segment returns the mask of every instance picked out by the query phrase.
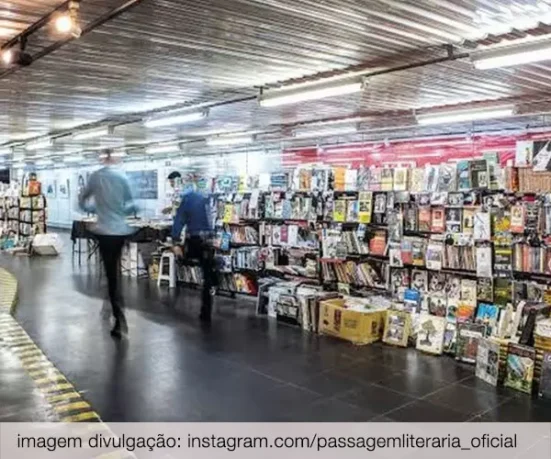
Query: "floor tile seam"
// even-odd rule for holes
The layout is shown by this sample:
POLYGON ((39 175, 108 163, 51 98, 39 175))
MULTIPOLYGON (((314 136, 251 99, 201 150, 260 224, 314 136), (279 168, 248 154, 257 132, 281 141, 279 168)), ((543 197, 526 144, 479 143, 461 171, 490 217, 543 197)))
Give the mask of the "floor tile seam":
MULTIPOLYGON (((57 404, 49 401, 47 397, 60 391, 60 380, 67 381, 66 385, 71 387, 75 393, 79 393, 60 370, 51 362, 43 351, 32 339, 24 329, 15 319, 11 314, 17 299, 17 279, 3 268, 0 268, 1 277, 0 278, 1 286, 4 287, 7 278, 11 284, 11 290, 14 291, 10 311, 0 312, 0 339, 4 340, 7 349, 16 357, 25 373, 32 381, 36 390, 42 395, 44 405, 55 413, 57 404), (28 360, 20 356, 17 350, 22 347, 36 349, 38 356, 38 360, 34 361, 29 364, 28 360), (49 368, 47 375, 38 377, 34 373, 41 368, 49 368), (50 384, 37 384, 37 380, 43 380, 51 377, 50 384)), ((100 416, 92 409, 90 404, 79 395, 79 399, 74 401, 84 403, 89 407, 76 415, 92 419, 94 418, 101 421, 100 416)))
POLYGON ((479 417, 481 417, 498 408, 516 398, 513 396, 509 396, 495 406, 476 414, 472 416, 469 420, 470 421, 479 417))

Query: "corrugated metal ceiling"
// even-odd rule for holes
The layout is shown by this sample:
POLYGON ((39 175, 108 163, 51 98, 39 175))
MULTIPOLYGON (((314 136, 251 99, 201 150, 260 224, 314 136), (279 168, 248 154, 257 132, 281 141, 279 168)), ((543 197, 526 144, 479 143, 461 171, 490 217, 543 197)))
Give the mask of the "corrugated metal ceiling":
MULTIPOLYGON (((208 103, 256 95, 258 87, 349 68, 379 69, 446 55, 441 46, 447 44, 459 45, 509 33, 509 39, 526 29, 545 30, 541 23, 551 23, 551 0, 416 0, 232 0, 146 0, 125 14, 0 81, 0 144, 23 136, 37 135, 105 119, 118 123, 127 120, 131 114, 178 104, 208 103)), ((443 105, 496 100, 551 100, 551 62, 506 69, 478 71, 467 61, 459 60, 373 77, 363 95, 355 95, 278 108, 260 108, 254 100, 211 109, 211 118, 188 127, 147 130, 139 123, 117 128, 110 140, 60 143, 52 152, 159 141, 189 135, 188 129, 215 130, 258 130, 327 118, 351 116, 358 113, 385 116, 378 122, 392 126, 397 122, 391 111, 401 112, 443 105)), ((57 1, 8 0, 0 3, 0 38, 6 41, 61 3, 57 1)), ((81 5, 84 24, 122 4, 123 0, 82 0, 81 5)), ((40 50, 57 39, 45 30, 31 40, 30 50, 40 50)))

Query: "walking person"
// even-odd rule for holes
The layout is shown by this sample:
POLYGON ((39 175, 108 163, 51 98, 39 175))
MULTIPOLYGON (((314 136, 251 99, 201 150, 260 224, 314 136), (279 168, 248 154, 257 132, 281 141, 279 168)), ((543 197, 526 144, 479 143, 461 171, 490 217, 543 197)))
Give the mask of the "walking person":
MULTIPOLYGON (((182 230, 186 227, 185 256, 192 259, 198 259, 203 275, 202 304, 199 319, 205 323, 210 323, 212 314, 212 295, 211 291, 215 284, 214 257, 211 240, 213 235, 209 198, 200 192, 190 189, 184 195, 173 222, 172 237, 175 242, 181 239, 182 230)), ((179 246, 175 251, 178 256, 183 256, 179 246)))
POLYGON ((102 258, 108 283, 108 292, 115 321, 111 334, 114 338, 120 339, 128 334, 128 327, 124 312, 124 302, 120 287, 120 262, 122 251, 126 239, 134 230, 126 223, 126 216, 137 212, 132 196, 129 182, 123 172, 117 166, 108 151, 104 163, 104 167, 91 174, 88 183, 79 196, 79 206, 84 212, 97 214, 97 221, 91 229, 98 241, 100 254, 102 258))

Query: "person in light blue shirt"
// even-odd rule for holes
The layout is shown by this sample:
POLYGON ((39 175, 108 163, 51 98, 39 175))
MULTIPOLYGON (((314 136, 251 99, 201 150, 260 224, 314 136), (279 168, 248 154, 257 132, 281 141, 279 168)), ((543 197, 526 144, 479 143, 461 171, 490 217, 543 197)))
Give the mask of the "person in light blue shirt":
POLYGON ((99 245, 99 250, 102 257, 108 282, 109 296, 116 324, 111 332, 112 336, 119 339, 127 335, 128 329, 124 311, 124 303, 120 288, 120 261, 123 247, 126 239, 133 231, 126 221, 126 216, 137 213, 137 208, 133 200, 130 185, 124 173, 116 167, 109 152, 104 162, 105 166, 91 174, 88 183, 79 196, 79 206, 83 211, 97 214, 97 221, 90 230, 96 235, 99 245))

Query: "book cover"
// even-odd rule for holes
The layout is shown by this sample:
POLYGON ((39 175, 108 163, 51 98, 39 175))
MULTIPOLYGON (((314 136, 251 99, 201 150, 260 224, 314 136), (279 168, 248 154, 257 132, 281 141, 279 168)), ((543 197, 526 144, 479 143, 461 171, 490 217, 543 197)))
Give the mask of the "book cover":
POLYGON ((411 288, 419 292, 424 293, 428 291, 428 272, 424 270, 414 269, 413 268, 411 276, 411 288))
POLYGON ((388 312, 387 310, 383 339, 385 343, 402 347, 407 347, 408 339, 410 334, 411 322, 411 316, 408 312, 389 310, 388 312))
POLYGON ((380 168, 370 168, 370 173, 369 190, 372 191, 381 191, 381 179, 382 181, 381 173, 382 169, 380 168))
POLYGON ((425 168, 424 182, 423 187, 425 191, 429 192, 433 192, 437 191, 437 187, 439 178, 439 170, 440 170, 439 166, 427 165, 425 168))
POLYGON ((416 348, 421 351, 433 354, 440 355, 443 351, 444 335, 446 327, 446 322, 445 318, 428 315, 421 315, 419 322, 419 329, 417 335, 417 339, 416 348))
POLYGON ((493 295, 493 278, 479 278, 477 281, 477 297, 478 301, 487 302, 494 302, 493 295))
POLYGON ((408 168, 402 167, 395 167, 394 170, 394 191, 406 191, 408 183, 408 168))
POLYGON ((476 306, 471 305, 471 304, 459 301, 456 312, 456 319, 457 323, 468 323, 473 321, 475 316, 476 306))
POLYGON ((370 173, 370 169, 366 167, 362 167, 358 170, 357 181, 357 187, 358 191, 363 192, 369 191, 370 173))
POLYGON ((499 377, 499 366, 500 344, 491 339, 485 338, 479 341, 476 359, 476 364, 475 375, 480 379, 494 386, 497 386, 499 377))
POLYGON ((384 191, 392 191, 393 189, 393 169, 384 167, 381 171, 381 190, 384 191))
POLYGON ((346 213, 346 209, 347 205, 346 200, 340 199, 338 199, 334 201, 333 213, 333 221, 338 222, 343 222, 345 221, 346 213))
POLYGON ((456 355, 456 344, 457 328, 455 324, 451 323, 447 323, 444 334, 443 352, 447 354, 451 354, 456 355))
POLYGON ((403 267, 402 253, 401 250, 400 244, 396 245, 395 243, 391 243, 389 247, 389 263, 391 267, 403 267))
POLYGON ((407 231, 412 231, 414 232, 418 230, 418 224, 417 219, 418 213, 418 208, 414 205, 410 205, 405 207, 404 216, 404 229, 407 231))
POLYGON ((508 349, 506 372, 506 375, 504 385, 507 387, 530 394, 532 390, 536 354, 534 349, 527 346, 511 343, 510 342, 508 349))
POLYGON ((434 192, 430 194, 430 204, 434 206, 445 206, 448 200, 447 193, 443 192, 434 192))
POLYGON ((405 238, 401 241, 400 245, 400 249, 402 261, 402 265, 403 264, 411 265, 413 262, 413 251, 412 244, 411 240, 405 238))
POLYGON ((431 222, 430 231, 436 233, 440 233, 445 231, 445 212, 443 207, 433 207, 431 211, 431 222))
POLYGON ((430 272, 428 277, 429 281, 428 290, 429 295, 438 294, 445 294, 446 276, 444 273, 438 272, 430 272))
POLYGON ((412 248, 413 266, 425 266, 425 255, 426 243, 423 239, 419 238, 412 239, 412 248))
POLYGON ((369 242, 369 248, 370 254, 377 255, 385 255, 386 251, 386 244, 387 242, 386 231, 382 230, 383 231, 375 231, 372 237, 369 242))
POLYGON ((477 302, 477 280, 463 278, 461 281, 461 291, 460 298, 463 303, 473 306, 476 306, 477 302))
POLYGON ((462 231, 467 234, 472 234, 474 231, 474 219, 476 211, 476 208, 470 207, 464 207, 462 214, 462 231))
POLYGON ((387 207, 387 197, 386 193, 376 193, 374 197, 374 207, 373 212, 378 214, 382 214, 386 213, 387 207))
POLYGON ((357 169, 346 169, 345 176, 345 190, 350 191, 356 191, 357 189, 357 179, 358 173, 357 169))
POLYGON ((480 160, 472 160, 470 163, 470 169, 471 185, 473 189, 482 188, 489 188, 489 182, 487 166, 487 161, 483 159, 480 160))
POLYGON ((512 301, 512 283, 511 279, 498 277, 494 279, 494 303, 500 306, 505 306, 512 301))
POLYGON ((534 141, 517 141, 516 145, 515 160, 515 167, 519 167, 522 168, 532 166, 533 156, 534 141))
POLYGON ((494 229, 495 233, 508 233, 511 228, 511 213, 509 209, 492 209, 492 213, 494 225, 494 229))
POLYGON ((359 209, 358 218, 360 223, 367 224, 371 223, 373 199, 373 193, 369 192, 359 192, 359 209))
POLYGON ((455 299, 448 299, 446 307, 446 318, 447 322, 454 324, 457 322, 457 315, 459 307, 459 302, 455 299))
POLYGON ((475 323, 481 324, 486 327, 486 331, 488 335, 492 335, 495 331, 498 323, 499 315, 499 307, 493 304, 484 303, 480 303, 478 306, 475 319, 475 323))
POLYGON ((443 244, 439 242, 429 242, 427 246, 425 257, 425 261, 427 269, 438 271, 442 270, 443 254, 443 244))
POLYGON ((539 386, 538 394, 540 398, 551 399, 551 352, 545 352, 543 355, 539 386))
POLYGON ((456 169, 457 177, 457 187, 458 191, 468 191, 471 189, 470 168, 470 162, 467 160, 458 161, 456 169))
POLYGON ((461 208, 446 208, 446 232, 451 233, 461 233, 461 208))
POLYGON ((346 176, 346 172, 347 168, 343 167, 333 167, 333 189, 336 191, 344 191, 346 182, 345 180, 346 176))
POLYGON ((456 165, 453 163, 444 163, 440 165, 440 169, 438 179, 437 192, 445 192, 456 191, 457 187, 456 178, 457 180, 457 174, 456 165))
POLYGON ((461 300, 461 277, 454 275, 447 275, 446 279, 445 290, 446 295, 448 299, 461 300))
POLYGON ((504 246, 495 244, 494 247, 494 267, 496 271, 511 271, 512 267, 512 263, 513 251, 511 246, 504 246))
POLYGON ((492 251, 492 246, 477 246, 476 249, 476 267, 477 277, 482 278, 493 278, 492 251))
POLYGON ((328 170, 324 169, 315 169, 312 171, 311 192, 322 192, 328 190, 328 170))
POLYGON ((492 237, 491 228, 491 214, 487 212, 476 212, 474 215, 474 233, 473 233, 475 241, 490 241, 492 237))
POLYGON ((456 358, 457 360, 469 363, 476 363, 479 342, 485 336, 485 328, 483 325, 471 323, 459 323, 458 325, 456 358))
POLYGON ((418 312, 420 307, 421 295, 420 291, 413 289, 406 289, 404 292, 404 307, 405 311, 412 312, 418 312))
POLYGON ((356 200, 347 201, 347 216, 346 221, 349 222, 358 222, 359 218, 359 202, 356 200))
POLYGON ((413 193, 419 193, 424 191, 424 184, 425 170, 422 168, 413 168, 410 172, 410 185, 409 190, 413 193))
POLYGON ((522 204, 518 204, 511 207, 511 221, 510 228, 511 232, 516 233, 524 233, 525 227, 525 208, 522 204))
POLYGON ((447 198, 447 205, 450 207, 463 207, 464 203, 464 197, 463 193, 459 192, 451 192, 453 193, 448 193, 447 198))
POLYGON ((447 302, 445 296, 441 294, 436 294, 429 296, 428 300, 429 304, 429 313, 435 316, 442 317, 446 317, 447 311, 447 302))
POLYGON ((431 232, 431 227, 432 215, 430 207, 420 207, 418 217, 418 225, 419 231, 424 232, 431 232))

